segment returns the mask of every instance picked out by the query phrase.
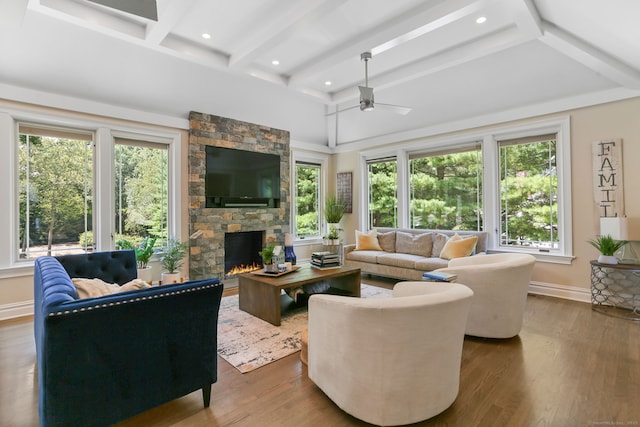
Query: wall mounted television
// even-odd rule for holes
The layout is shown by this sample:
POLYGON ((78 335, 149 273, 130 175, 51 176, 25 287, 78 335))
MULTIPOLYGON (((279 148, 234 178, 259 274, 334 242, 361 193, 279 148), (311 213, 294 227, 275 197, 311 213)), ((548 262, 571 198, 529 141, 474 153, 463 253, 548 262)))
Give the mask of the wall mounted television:
POLYGON ((206 207, 280 207, 280 155, 211 146, 206 146, 206 166, 205 185, 206 207))

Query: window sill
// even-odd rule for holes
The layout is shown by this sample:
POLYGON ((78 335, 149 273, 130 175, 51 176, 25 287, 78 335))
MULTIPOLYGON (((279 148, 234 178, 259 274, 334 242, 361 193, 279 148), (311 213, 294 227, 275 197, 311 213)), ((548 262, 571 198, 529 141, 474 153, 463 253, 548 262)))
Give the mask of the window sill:
POLYGON ((536 250, 508 250, 499 248, 497 249, 487 249, 486 252, 487 254, 496 253, 524 253, 532 255, 535 257, 537 262, 542 262, 546 263, 559 264, 570 265, 575 258, 574 256, 560 254, 558 253, 544 252, 540 252, 536 250))

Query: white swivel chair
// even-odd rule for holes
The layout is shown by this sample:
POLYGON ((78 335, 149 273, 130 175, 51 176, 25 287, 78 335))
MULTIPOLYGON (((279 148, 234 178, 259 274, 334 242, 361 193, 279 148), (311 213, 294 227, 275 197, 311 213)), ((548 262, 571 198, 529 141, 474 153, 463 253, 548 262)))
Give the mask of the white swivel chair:
POLYGON ((342 409, 357 418, 378 425, 399 425, 417 422, 433 417, 448 408, 458 395, 461 358, 466 320, 473 292, 465 285, 442 283, 402 282, 394 287, 392 298, 358 298, 319 294, 311 296, 309 301, 308 354, 308 376, 334 402, 342 409))
POLYGON ((436 270, 457 274, 456 282, 464 284, 473 290, 474 294, 467 322, 466 335, 488 338, 510 338, 519 334, 522 327, 527 295, 532 272, 535 262, 535 257, 528 254, 502 253, 460 258, 455 258, 449 261, 448 267, 436 270))

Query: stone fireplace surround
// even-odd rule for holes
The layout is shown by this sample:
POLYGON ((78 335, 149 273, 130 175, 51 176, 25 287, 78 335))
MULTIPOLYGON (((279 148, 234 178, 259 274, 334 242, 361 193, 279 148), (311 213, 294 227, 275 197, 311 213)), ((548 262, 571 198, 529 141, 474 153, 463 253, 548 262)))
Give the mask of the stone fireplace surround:
POLYGON ((232 233, 244 231, 264 231, 265 240, 271 238, 278 242, 284 242, 284 233, 289 232, 291 195, 290 190, 290 136, 288 131, 281 130, 213 115, 190 111, 189 148, 188 152, 189 174, 188 192, 189 196, 189 235, 195 237, 190 239, 189 279, 201 279, 207 277, 216 277, 223 281, 225 270, 224 261, 225 257, 224 244, 225 233, 232 233), (208 145, 280 155, 281 163, 280 182, 281 180, 280 207, 276 208, 243 207, 239 208, 205 208, 205 184, 206 162, 205 147, 208 145))

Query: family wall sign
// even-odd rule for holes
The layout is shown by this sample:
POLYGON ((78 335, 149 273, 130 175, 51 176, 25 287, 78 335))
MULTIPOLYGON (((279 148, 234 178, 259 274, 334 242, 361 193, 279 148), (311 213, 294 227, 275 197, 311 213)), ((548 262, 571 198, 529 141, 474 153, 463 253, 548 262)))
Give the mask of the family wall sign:
POLYGON ((622 143, 621 139, 614 139, 594 142, 592 148, 594 201, 599 217, 623 217, 625 213, 624 205, 623 184, 622 143))

